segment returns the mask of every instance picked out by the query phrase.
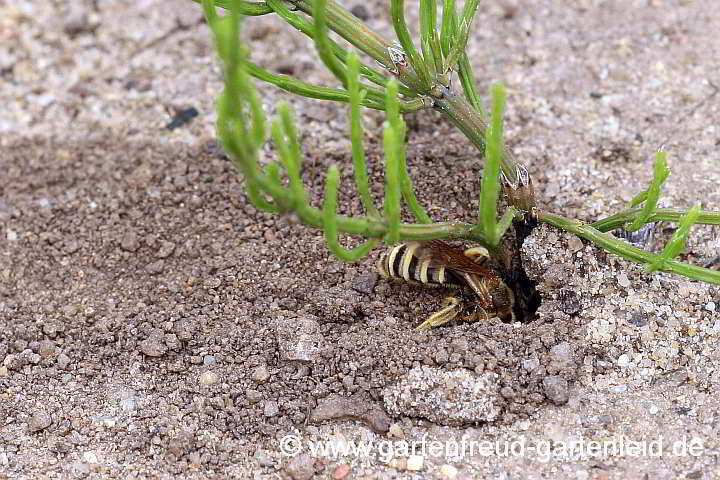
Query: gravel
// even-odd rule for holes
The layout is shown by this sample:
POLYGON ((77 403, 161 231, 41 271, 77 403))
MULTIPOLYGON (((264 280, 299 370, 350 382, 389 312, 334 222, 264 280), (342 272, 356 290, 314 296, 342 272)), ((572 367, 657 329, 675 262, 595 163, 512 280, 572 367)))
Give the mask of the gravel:
POLYGON ((52 423, 51 415, 45 412, 41 411, 33 414, 28 421, 28 431, 31 433, 35 433, 43 430, 49 427, 52 423))
POLYGON ((549 376, 544 378, 543 385, 546 395, 550 401, 556 405, 562 405, 568 402, 569 396, 569 388, 567 380, 561 377, 555 376, 549 376))

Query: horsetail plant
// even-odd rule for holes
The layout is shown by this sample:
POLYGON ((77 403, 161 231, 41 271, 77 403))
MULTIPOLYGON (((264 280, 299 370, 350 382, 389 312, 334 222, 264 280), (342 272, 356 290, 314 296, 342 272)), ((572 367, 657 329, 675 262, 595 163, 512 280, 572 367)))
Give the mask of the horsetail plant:
POLYGON ((529 171, 505 148, 503 139, 504 87, 493 84, 491 118, 487 121, 465 49, 479 0, 466 0, 461 14, 456 13, 455 0, 443 0, 442 22, 438 33, 436 0, 420 0, 420 50, 415 47, 404 19, 404 0, 390 0, 390 12, 398 43, 392 44, 332 0, 267 0, 260 2, 221 0, 201 0, 209 24, 214 34, 216 49, 224 65, 225 88, 217 103, 217 132, 225 148, 244 177, 249 200, 258 209, 271 212, 293 212, 307 225, 323 229, 329 250, 343 260, 354 261, 366 256, 381 239, 385 242, 454 238, 475 241, 495 252, 502 248, 502 238, 513 222, 545 223, 579 236, 612 253, 645 265, 649 272, 665 271, 720 285, 720 272, 672 260, 682 253, 693 224, 720 225, 720 212, 702 211, 698 205, 689 210, 656 208, 662 187, 669 174, 665 152, 657 152, 653 179, 648 189, 635 197, 625 211, 589 224, 537 209, 529 171), (273 121, 270 132, 287 178, 287 187, 278 163, 272 161, 263 169, 259 164, 259 150, 267 141, 265 114, 250 75, 293 93, 313 98, 349 103, 354 181, 365 215, 357 218, 337 214, 337 192, 341 169, 334 164, 327 171, 323 209, 312 206, 302 180, 302 154, 292 113, 285 103, 276 107, 280 118, 273 121), (433 222, 416 197, 409 174, 405 144, 406 127, 402 114, 429 108, 442 112, 462 131, 485 158, 478 216, 476 222, 433 222), (274 14, 313 40, 319 56, 343 88, 319 87, 286 75, 272 73, 251 62, 241 36, 241 17, 274 14), (363 142, 361 107, 384 110, 385 191, 382 208, 375 206, 371 196, 363 142), (606 232, 619 228, 631 231, 656 221, 678 222, 679 227, 660 254, 642 250, 606 232), (354 49, 346 49, 328 36, 329 29, 382 66, 383 72, 362 62, 354 49), (363 244, 350 250, 342 247, 338 239, 339 231, 368 238, 363 244), (418 223, 401 223, 402 204, 406 205, 418 223), (459 77, 464 96, 458 95, 450 83, 454 73, 459 77), (501 188, 509 205, 499 217, 498 199, 501 188), (222 18, 215 12, 216 5, 230 11, 222 18))

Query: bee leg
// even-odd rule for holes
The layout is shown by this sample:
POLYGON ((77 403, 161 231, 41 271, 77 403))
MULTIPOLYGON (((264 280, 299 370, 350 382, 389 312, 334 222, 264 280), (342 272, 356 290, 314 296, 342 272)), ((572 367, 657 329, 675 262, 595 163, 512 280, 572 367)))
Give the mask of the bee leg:
POLYGON ((462 308, 462 304, 461 300, 455 297, 448 297, 443 300, 442 305, 445 307, 434 313, 424 322, 417 327, 418 330, 428 329, 445 324, 454 319, 460 312, 462 308))
POLYGON ((485 309, 481 307, 477 307, 468 315, 463 318, 463 320, 469 323, 475 322, 483 320, 488 320, 493 317, 489 315, 489 313, 485 309))
POLYGON ((475 262, 475 263, 480 264, 484 263, 489 257, 489 253, 487 249, 483 247, 474 247, 465 250, 463 254, 475 262))

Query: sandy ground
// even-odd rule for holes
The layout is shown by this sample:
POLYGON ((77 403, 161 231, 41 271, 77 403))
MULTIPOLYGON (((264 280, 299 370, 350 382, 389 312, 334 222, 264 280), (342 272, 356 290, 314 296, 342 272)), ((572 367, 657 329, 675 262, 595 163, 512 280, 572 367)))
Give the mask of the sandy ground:
MULTIPOLYGON (((241 180, 214 140, 213 98, 220 89, 220 72, 199 7, 189 1, 0 2, 0 478, 431 478, 706 479, 718 477, 720 356, 714 346, 720 337, 719 288, 667 275, 646 276, 643 269, 547 227, 538 228, 523 246, 523 265, 544 297, 536 320, 521 325, 490 321, 419 332, 413 328, 440 304, 443 292, 378 279, 372 268, 379 251, 358 264, 345 264, 329 256, 320 233, 284 218, 258 212, 247 203, 241 180), (166 128, 179 113, 194 107, 199 115, 174 128, 166 128)), ((615 212, 645 186, 652 174, 652 153, 664 144, 673 170, 663 197, 668 206, 720 208, 719 100, 720 20, 704 1, 486 2, 471 38, 471 57, 484 92, 491 81, 504 80, 510 92, 507 119, 508 143, 533 173, 540 207, 589 221, 615 212)), ((420 198, 436 220, 473 218, 482 163, 459 132, 433 112, 410 115, 408 153, 420 198)), ((325 168, 332 163, 350 165, 345 106, 293 98, 263 84, 260 88, 270 112, 277 100, 286 99, 297 110, 306 160, 305 178, 315 203, 320 201, 325 168)), ((268 68, 327 85, 335 84, 304 37, 271 17, 247 20, 255 61, 268 68)), ((368 152, 377 196, 382 189, 381 113, 367 112, 368 152)), ((696 228, 687 258, 709 263, 720 254, 717 228, 696 228)), ((389 33, 385 1, 361 2, 370 26, 389 33)), ((346 167, 339 209, 351 215, 361 211, 346 167)), ((646 248, 660 249, 673 228, 658 224, 646 248)))

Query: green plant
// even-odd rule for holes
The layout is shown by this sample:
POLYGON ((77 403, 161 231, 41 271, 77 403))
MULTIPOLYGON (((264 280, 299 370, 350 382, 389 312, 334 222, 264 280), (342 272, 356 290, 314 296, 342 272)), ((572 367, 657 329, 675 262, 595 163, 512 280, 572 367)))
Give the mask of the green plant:
POLYGON ((503 146, 504 87, 496 84, 491 88, 492 106, 489 126, 482 108, 465 48, 479 0, 467 0, 460 15, 456 12, 454 0, 444 0, 439 33, 436 26, 437 10, 436 0, 420 0, 420 50, 415 48, 404 19, 404 0, 390 0, 391 17, 399 45, 391 44, 332 0, 266 0, 262 2, 202 0, 207 19, 214 33, 217 51, 224 64, 225 88, 218 100, 218 135, 244 177, 249 199, 259 209, 274 212, 295 212, 304 223, 324 230, 329 249, 341 259, 352 261, 367 255, 380 239, 388 243, 409 240, 459 238, 477 241, 492 251, 502 248, 501 239, 512 222, 543 222, 575 234, 619 256, 647 265, 648 271, 667 271, 720 285, 720 272, 672 260, 681 252, 693 224, 720 224, 720 212, 703 211, 697 206, 688 211, 656 208, 661 188, 669 173, 665 152, 657 152, 655 174, 649 189, 634 198, 627 210, 590 224, 536 209, 530 174, 503 146), (258 164, 258 150, 266 141, 266 119, 250 75, 276 85, 288 91, 308 97, 349 103, 355 184, 366 213, 358 218, 336 214, 339 168, 333 165, 327 172, 324 204, 322 209, 311 206, 301 178, 302 156, 292 113, 286 104, 278 106, 279 118, 272 121, 271 134, 285 172, 273 161, 264 169, 258 164), (485 157, 479 212, 476 222, 433 222, 415 195, 408 169, 404 142, 406 127, 401 114, 431 107, 445 114, 485 157), (331 88, 308 84, 292 77, 269 72, 252 63, 240 35, 241 15, 255 16, 274 13, 314 40, 319 56, 343 87, 331 88), (360 106, 386 111, 384 135, 386 189, 382 208, 377 208, 371 199, 364 153, 360 106), (660 254, 641 250, 607 232, 620 227, 632 232, 649 222, 660 221, 679 222, 679 228, 660 254), (327 30, 331 30, 384 67, 389 76, 360 61, 354 50, 347 50, 330 38, 327 30), (338 244, 338 231, 367 237, 366 243, 349 251, 338 244), (417 223, 400 223, 403 200, 417 223), (456 95, 449 81, 456 71, 465 96, 456 95), (509 206, 499 215, 498 196, 502 187, 509 206), (230 14, 220 18, 215 11, 216 5, 230 10, 230 14))

